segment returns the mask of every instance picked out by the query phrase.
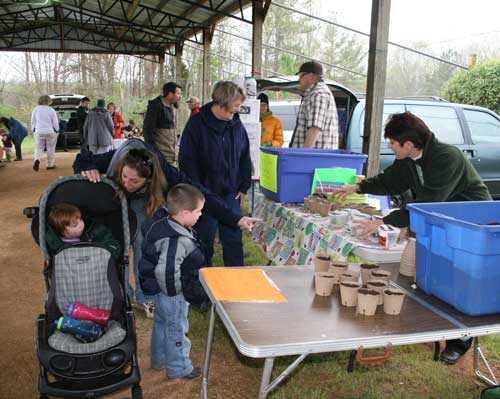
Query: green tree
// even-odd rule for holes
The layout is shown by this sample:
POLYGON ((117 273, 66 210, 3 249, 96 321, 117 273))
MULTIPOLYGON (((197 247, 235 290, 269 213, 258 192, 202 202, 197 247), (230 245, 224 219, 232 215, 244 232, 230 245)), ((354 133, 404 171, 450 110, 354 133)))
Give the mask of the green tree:
MULTIPOLYGON (((348 70, 356 72, 360 74, 366 74, 367 56, 367 42, 363 44, 363 39, 356 35, 330 24, 324 27, 323 32, 321 60, 329 64, 336 65, 347 70, 338 68, 325 66, 326 76, 356 91, 364 91, 366 84, 366 78, 360 75, 346 71, 348 70)), ((335 14, 329 19, 336 21, 335 14)))
POLYGON ((450 101, 480 106, 488 108, 500 113, 500 58, 479 64, 466 71, 460 72, 447 82, 446 86, 443 91, 443 96, 450 101))

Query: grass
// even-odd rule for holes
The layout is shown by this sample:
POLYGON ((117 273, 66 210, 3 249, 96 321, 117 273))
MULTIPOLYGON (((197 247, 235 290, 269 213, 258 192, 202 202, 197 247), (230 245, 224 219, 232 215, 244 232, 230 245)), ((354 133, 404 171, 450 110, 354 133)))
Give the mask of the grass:
MULTIPOLYGON (((432 361, 433 345, 409 345, 395 347, 391 359, 385 363, 365 366, 356 365, 353 373, 347 373, 349 351, 311 355, 269 395, 270 399, 306 398, 311 399, 340 399, 349 398, 378 399, 401 398, 409 399, 418 398, 462 399, 479 398, 480 390, 485 387, 475 380, 471 364, 463 369, 432 361)), ((249 398, 257 396, 264 360, 246 358, 238 354, 232 343, 231 339, 219 319, 216 326, 212 356, 212 368, 229 367, 233 376, 243 372, 246 379, 234 386, 231 397, 249 398), (231 367, 226 362, 234 363, 231 367)), ((193 350, 204 350, 208 323, 208 315, 190 311, 191 337, 193 341, 193 350)), ((481 338, 481 347, 492 365, 498 372, 500 357, 500 334, 481 338)), ((245 233, 244 239, 245 265, 266 265, 268 260, 245 233)), ((296 357, 276 358, 273 376, 274 378, 285 369, 296 357)), ((223 265, 220 244, 215 247, 214 265, 223 265)), ((366 355, 380 354, 378 350, 370 350, 366 355)))

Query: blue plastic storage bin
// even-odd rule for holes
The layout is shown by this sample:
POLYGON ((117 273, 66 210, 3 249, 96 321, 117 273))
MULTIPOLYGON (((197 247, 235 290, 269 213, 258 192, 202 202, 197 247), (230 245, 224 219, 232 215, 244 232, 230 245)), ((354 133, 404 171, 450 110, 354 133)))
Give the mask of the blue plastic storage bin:
POLYGON ((266 197, 278 202, 293 202, 302 203, 305 197, 310 194, 313 177, 315 168, 329 168, 340 167, 356 169, 356 174, 361 174, 363 165, 366 161, 367 155, 344 150, 331 150, 261 147, 261 179, 260 190, 266 197), (276 192, 269 187, 263 187, 266 183, 271 175, 273 176, 272 180, 276 179, 276 192), (274 163, 268 162, 263 162, 262 154, 274 157, 274 163))
POLYGON ((500 201, 482 201, 480 202, 461 202, 414 204, 408 205, 411 229, 416 233, 417 240, 416 259, 416 274, 417 286, 429 294, 433 295, 450 304, 460 311, 471 316, 500 313, 500 225, 487 225, 500 222, 500 201))

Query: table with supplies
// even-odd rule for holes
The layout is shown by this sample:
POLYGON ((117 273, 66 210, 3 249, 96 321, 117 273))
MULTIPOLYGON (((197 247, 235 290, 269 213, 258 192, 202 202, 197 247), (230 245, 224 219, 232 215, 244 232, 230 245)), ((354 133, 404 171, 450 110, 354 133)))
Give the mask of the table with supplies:
POLYGON ((384 264, 383 268, 391 273, 390 286, 403 291, 406 295, 400 315, 386 314, 379 305, 374 317, 360 314, 357 307, 342 306, 339 299, 339 285, 335 286, 330 296, 315 295, 313 266, 283 266, 244 268, 207 268, 200 271, 200 280, 212 303, 200 398, 208 399, 210 360, 217 313, 238 351, 245 356, 265 359, 258 399, 263 399, 310 354, 349 350, 359 353, 365 348, 387 347, 388 353, 393 346, 430 342, 436 342, 435 361, 439 355, 439 340, 474 337, 474 369, 477 375, 490 384, 497 382, 479 347, 477 336, 500 333, 500 315, 473 317, 464 315, 443 302, 412 288, 413 279, 399 275, 398 264, 384 264), (271 381, 275 357, 292 355, 299 356, 280 374, 271 381), (491 374, 489 378, 480 372, 480 359, 491 374))
POLYGON ((323 217, 319 215, 306 212, 302 204, 287 204, 279 203, 266 199, 262 194, 256 194, 253 216, 264 220, 252 230, 252 238, 260 247, 269 260, 278 265, 309 265, 313 263, 314 254, 321 249, 331 254, 338 260, 345 261, 351 253, 365 260, 377 262, 399 262, 406 243, 405 239, 390 249, 382 249, 376 237, 361 239, 351 233, 349 225, 339 226, 333 225, 331 216, 323 217))

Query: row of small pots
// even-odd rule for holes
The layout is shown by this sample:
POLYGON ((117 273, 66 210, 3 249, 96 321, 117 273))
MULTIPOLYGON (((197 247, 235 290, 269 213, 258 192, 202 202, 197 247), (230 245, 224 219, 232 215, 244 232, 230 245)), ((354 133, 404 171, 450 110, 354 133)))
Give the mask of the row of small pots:
MULTIPOLYGON (((383 305, 384 312, 388 314, 395 315, 400 313, 405 296, 403 291, 395 288, 388 288, 388 281, 380 279, 370 279, 367 283, 364 289, 359 282, 359 275, 354 279, 355 273, 350 272, 352 280, 345 276, 340 283, 340 295, 342 305, 350 307, 357 306, 358 312, 363 315, 370 316, 375 314, 378 305, 383 305)), ((333 272, 315 272, 315 286, 316 294, 322 296, 327 296, 331 295, 335 279, 336 278, 333 272)))

